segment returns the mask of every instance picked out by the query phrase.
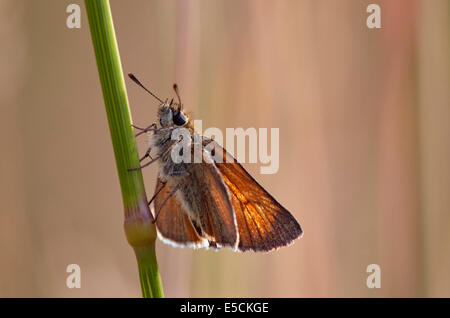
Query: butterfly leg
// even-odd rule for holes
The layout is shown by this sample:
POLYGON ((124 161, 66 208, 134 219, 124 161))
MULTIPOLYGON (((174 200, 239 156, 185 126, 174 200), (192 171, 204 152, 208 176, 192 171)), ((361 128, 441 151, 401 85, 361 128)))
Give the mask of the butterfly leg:
MULTIPOLYGON (((131 124, 132 127, 136 129, 141 130, 141 131, 146 129, 147 128, 142 128, 137 126, 133 124, 131 124)), ((147 127, 148 128, 151 126, 147 127)))
MULTIPOLYGON (((169 149, 164 152, 164 153, 159 155, 158 157, 154 158, 153 159, 150 155, 151 148, 149 148, 144 156, 139 160, 141 161, 147 157, 148 155, 151 159, 152 160, 143 165, 137 168, 131 168, 127 170, 129 171, 133 171, 140 170, 148 166, 153 163, 157 160, 164 156, 167 152, 171 151, 171 148, 167 148, 169 149)), ((178 142, 180 141, 175 141, 178 142)))
POLYGON ((163 189, 165 186, 167 182, 163 182, 161 186, 155 193, 150 200, 149 199, 148 205, 150 205, 156 197, 163 189))
POLYGON ((155 216, 153 222, 154 223, 156 223, 158 217, 161 211, 165 204, 171 196, 173 196, 180 186, 180 184, 177 184, 176 186, 172 188, 168 195, 164 200, 158 210, 157 212, 156 210, 155 216))
POLYGON ((156 123, 154 123, 145 128, 141 128, 132 124, 131 126, 136 129, 140 130, 140 132, 136 134, 135 133, 135 137, 139 137, 138 136, 149 131, 152 131, 156 129, 157 127, 156 123))
POLYGON ((130 171, 133 171, 140 170, 148 166, 153 163, 161 157, 159 156, 155 158, 143 165, 137 168, 132 168, 126 170, 130 171))
POLYGON ((151 150, 151 148, 150 146, 146 152, 143 157, 141 157, 139 161, 141 162, 142 161, 146 158, 149 157, 152 161, 153 159, 150 154, 151 150))

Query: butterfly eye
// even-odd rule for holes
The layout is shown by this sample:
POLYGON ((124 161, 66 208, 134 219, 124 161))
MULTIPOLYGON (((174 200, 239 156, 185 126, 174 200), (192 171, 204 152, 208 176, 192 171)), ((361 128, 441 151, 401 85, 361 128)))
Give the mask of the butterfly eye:
POLYGON ((187 121, 187 119, 185 115, 180 111, 179 111, 173 115, 173 121, 175 125, 179 126, 183 126, 187 121))

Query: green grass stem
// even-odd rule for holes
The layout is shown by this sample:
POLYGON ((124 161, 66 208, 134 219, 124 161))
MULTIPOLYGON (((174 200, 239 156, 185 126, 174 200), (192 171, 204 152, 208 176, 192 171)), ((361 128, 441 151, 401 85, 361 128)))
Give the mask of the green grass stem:
POLYGON ((86 9, 91 33, 104 100, 117 167, 124 206, 125 216, 124 227, 128 242, 134 248, 138 263, 139 273, 143 297, 164 297, 155 252, 156 229, 152 221, 152 217, 148 206, 141 170, 129 172, 127 169, 140 166, 136 142, 132 128, 132 122, 118 48, 109 4, 109 0, 85 0, 86 9))

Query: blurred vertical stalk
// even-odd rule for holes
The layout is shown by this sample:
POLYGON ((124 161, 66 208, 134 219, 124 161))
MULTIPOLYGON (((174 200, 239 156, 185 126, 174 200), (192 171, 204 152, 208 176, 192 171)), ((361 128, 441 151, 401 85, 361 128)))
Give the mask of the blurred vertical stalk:
POLYGON ((141 170, 131 172, 127 169, 139 166, 139 159, 135 139, 131 125, 131 118, 118 48, 115 36, 114 28, 108 0, 85 0, 86 8, 100 79, 118 172, 124 206, 125 218, 124 227, 128 242, 134 248, 138 263, 139 273, 143 297, 164 297, 155 252, 156 229, 152 222, 153 218, 148 206, 141 170))

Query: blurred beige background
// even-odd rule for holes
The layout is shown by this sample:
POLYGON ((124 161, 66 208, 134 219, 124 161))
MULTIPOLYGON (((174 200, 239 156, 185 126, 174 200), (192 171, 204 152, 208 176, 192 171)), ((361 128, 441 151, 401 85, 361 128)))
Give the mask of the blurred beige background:
MULTIPOLYGON (((259 164, 244 164, 256 179, 299 219, 305 233, 293 246, 268 254, 245 254, 173 248, 158 242, 157 251, 166 297, 329 297, 369 297, 450 296, 450 195, 449 56, 450 4, 447 0, 413 1, 300 0, 296 1, 135 1, 113 0, 111 5, 124 72, 133 72, 161 97, 172 97, 171 83, 178 82, 185 105, 207 127, 280 127, 280 170, 275 175, 259 175, 259 164), (382 30, 366 28, 366 8, 372 2, 382 6, 382 30), (366 288, 366 266, 373 263, 382 266, 382 289, 366 288)), ((83 1, 39 0, 0 0, 0 103, 1 107, 0 136, 2 151, 0 158, 0 297, 140 297, 137 263, 122 229, 123 213, 119 185, 87 20, 83 1), (66 6, 72 2, 82 5, 81 29, 66 28, 66 6), (67 264, 80 264, 82 273, 81 289, 68 289, 65 284, 67 264)), ((156 101, 127 79, 128 92, 134 123, 142 126, 155 121, 156 101)), ((147 192, 154 192, 155 168, 144 171, 147 192)), ((145 150, 145 140, 138 140, 141 152, 145 150)))

